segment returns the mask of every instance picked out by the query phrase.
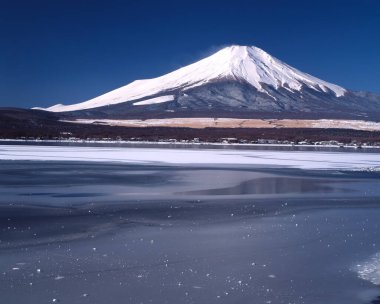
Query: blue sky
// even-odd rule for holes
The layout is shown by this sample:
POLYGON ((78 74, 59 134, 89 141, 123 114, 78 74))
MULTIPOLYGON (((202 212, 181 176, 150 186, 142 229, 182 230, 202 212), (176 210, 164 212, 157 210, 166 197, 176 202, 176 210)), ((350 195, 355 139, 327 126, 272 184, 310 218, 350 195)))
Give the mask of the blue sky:
POLYGON ((62 0, 0 0, 0 106, 28 107, 52 105, 58 103, 70 104, 86 100, 126 84, 136 79, 156 77, 204 57, 224 46, 234 44, 258 46, 276 57, 301 70, 328 81, 356 90, 365 90, 380 93, 380 1, 374 0, 287 1, 283 0, 249 1, 238 0, 232 1, 132 1, 110 0, 106 1, 62 0))

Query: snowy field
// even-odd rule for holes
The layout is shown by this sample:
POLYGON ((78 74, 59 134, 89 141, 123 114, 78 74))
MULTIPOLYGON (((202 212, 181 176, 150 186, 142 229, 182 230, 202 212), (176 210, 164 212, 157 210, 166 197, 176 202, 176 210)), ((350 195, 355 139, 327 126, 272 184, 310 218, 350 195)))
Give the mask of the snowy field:
POLYGON ((380 170, 380 153, 338 152, 292 151, 248 151, 226 150, 207 150, 173 149, 139 148, 97 147, 76 147, 56 146, 2 145, 0 148, 0 160, 33 160, 76 161, 101 162, 117 162, 143 164, 166 164, 170 165, 181 164, 206 165, 214 164, 233 165, 262 166, 266 167, 277 166, 298 168, 303 169, 332 170, 336 169, 345 170, 380 170))
MULTIPOLYGON (((122 120, 112 119, 89 119, 61 120, 64 122, 86 124, 108 125, 113 126, 136 127, 173 127, 208 128, 309 128, 324 129, 328 128, 341 129, 347 129, 367 131, 380 131, 380 123, 378 122, 359 120, 320 119, 314 120, 290 119, 250 119, 228 118, 168 118, 166 119, 148 119, 144 120, 136 119, 126 119, 122 120)), ((159 103, 167 101, 167 95, 162 98, 157 98, 147 101, 151 103, 159 103)), ((134 103, 134 105, 144 105, 146 101, 134 103)))

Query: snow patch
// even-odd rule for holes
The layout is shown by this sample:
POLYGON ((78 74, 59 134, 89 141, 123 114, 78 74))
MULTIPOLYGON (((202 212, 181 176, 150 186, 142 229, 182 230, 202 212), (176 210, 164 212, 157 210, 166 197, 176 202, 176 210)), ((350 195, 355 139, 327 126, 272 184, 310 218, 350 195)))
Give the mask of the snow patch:
MULTIPOLYGON (((97 124, 115 126, 138 127, 164 126, 175 127, 184 127, 199 128, 214 127, 237 128, 320 128, 351 129, 355 130, 374 131, 380 131, 380 123, 360 120, 325 120, 327 119, 315 120, 289 119, 273 119, 269 120, 261 119, 249 119, 227 118, 202 118, 193 117, 189 118, 180 118, 150 119, 143 120, 135 119, 124 119, 119 120, 115 119, 88 119, 60 120, 64 122, 86 124, 97 124)), ((174 110, 166 110, 170 112, 174 110)))
POLYGON ((369 121, 357 120, 338 120, 320 119, 322 120, 317 120, 311 121, 312 125, 312 127, 317 128, 327 128, 348 129, 360 130, 369 131, 380 131, 380 123, 378 122, 369 121))
POLYGON ((132 148, 110 147, 89 147, 55 146, 5 145, 0 145, 0 160, 34 160, 67 161, 106 162, 115 162, 159 165, 164 164, 174 165, 181 164, 209 165, 214 164, 227 164, 253 166, 270 166, 291 167, 304 169, 327 170, 355 170, 367 167, 380 167, 380 153, 374 153, 324 152, 306 151, 251 151, 227 150, 213 150, 201 149, 197 150, 185 149, 132 148))
POLYGON ((357 272, 359 278, 366 280, 376 285, 380 285, 380 251, 372 256, 367 260, 353 267, 353 270, 357 272))
POLYGON ((174 95, 168 95, 166 96, 162 96, 154 98, 148 99, 141 101, 133 103, 134 106, 144 105, 157 104, 166 102, 175 100, 174 99, 174 95))

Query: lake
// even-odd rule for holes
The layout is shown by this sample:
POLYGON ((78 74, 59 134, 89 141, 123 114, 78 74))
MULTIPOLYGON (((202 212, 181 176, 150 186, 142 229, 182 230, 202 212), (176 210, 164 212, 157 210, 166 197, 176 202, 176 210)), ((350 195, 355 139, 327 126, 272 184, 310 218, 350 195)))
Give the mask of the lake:
POLYGON ((0 303, 71 303, 292 303, 323 304, 378 303, 380 290, 380 153, 358 152, 249 150, 173 149, 149 148, 0 145, 0 303))

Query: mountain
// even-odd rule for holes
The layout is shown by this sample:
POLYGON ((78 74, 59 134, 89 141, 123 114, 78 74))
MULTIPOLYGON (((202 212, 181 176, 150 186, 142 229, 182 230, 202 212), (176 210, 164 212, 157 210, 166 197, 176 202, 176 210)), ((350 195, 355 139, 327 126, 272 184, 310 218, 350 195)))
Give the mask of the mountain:
POLYGON ((105 118, 110 119, 133 118, 196 117, 233 117, 256 118, 344 118, 380 121, 380 96, 364 92, 355 92, 327 82, 300 71, 292 67, 255 46, 229 46, 204 59, 160 77, 151 79, 139 80, 105 94, 84 102, 70 105, 56 105, 43 110, 57 113, 65 118, 105 118))

